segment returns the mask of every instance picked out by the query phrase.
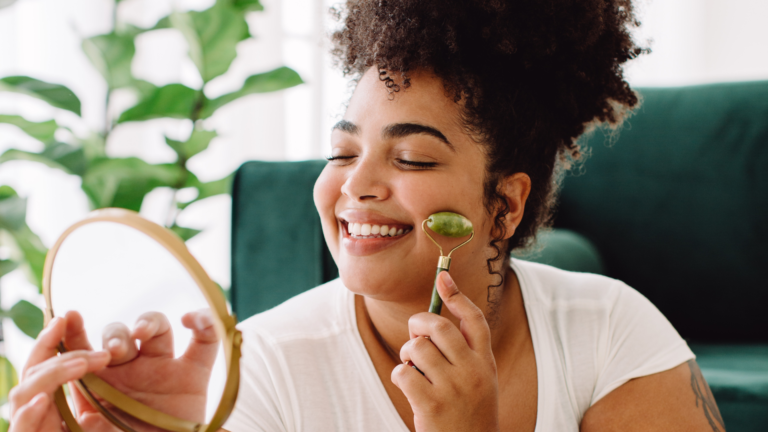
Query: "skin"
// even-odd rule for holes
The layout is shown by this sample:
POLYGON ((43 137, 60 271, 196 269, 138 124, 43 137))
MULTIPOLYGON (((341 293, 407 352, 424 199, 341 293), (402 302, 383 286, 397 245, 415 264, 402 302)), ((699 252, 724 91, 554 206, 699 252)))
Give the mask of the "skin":
MULTIPOLYGON (((466 133, 459 120, 459 106, 446 96, 441 81, 427 72, 411 72, 411 87, 390 96, 374 71, 367 72, 359 82, 343 120, 332 136, 333 157, 315 185, 314 197, 327 243, 346 286, 357 295, 355 304, 358 329, 384 387, 406 426, 413 431, 533 431, 536 426, 538 386, 535 356, 518 280, 512 270, 504 267, 505 283, 489 304, 487 287, 498 282, 486 269, 486 259, 494 253, 488 246, 492 236, 492 221, 482 202, 486 160, 481 146, 466 133), (418 229, 392 239, 352 240, 346 222, 370 222, 415 228, 432 213, 451 210, 472 220, 476 239, 455 253, 451 273, 441 273, 437 286, 444 303, 442 316, 425 313, 429 303, 437 255, 436 248, 418 229), (427 126, 440 132, 438 137, 417 127, 391 127, 402 124, 427 126), (402 363, 416 364, 424 375, 402 363)), ((693 361, 667 371, 629 381, 593 405, 582 419, 581 431, 724 431, 722 421, 708 386, 693 361)), ((54 345, 65 334, 64 323, 54 323, 41 335, 19 386, 12 396, 13 431, 60 431, 60 419, 51 404, 52 389, 89 371, 103 371, 108 360, 95 358, 86 349, 56 357, 54 345)), ((502 180, 497 188, 506 198, 510 211, 505 218, 507 237, 511 236, 522 218, 531 180, 522 172, 502 180)), ((147 402, 160 409, 176 406, 178 393, 185 393, 176 379, 167 381, 166 397, 147 402)), ((128 367, 143 360, 143 350, 136 352, 130 347, 112 362, 115 368, 128 367)), ((445 250, 464 240, 437 236, 445 250)), ((151 338, 162 334, 159 326, 146 333, 151 338)), ((90 421, 86 410, 80 421, 90 421)), ((125 334, 125 329, 114 329, 115 334, 125 334)), ((103 425, 94 421, 94 431, 103 425)))
MULTIPOLYGON (((132 331, 123 325, 109 325, 102 334, 108 351, 93 352, 84 330, 82 317, 76 312, 69 312, 63 317, 55 318, 40 335, 23 370, 20 384, 13 389, 9 397, 11 408, 11 432, 50 432, 62 430, 61 418, 53 403, 53 392, 64 384, 78 379, 91 371, 138 401, 178 417, 203 422, 208 381, 218 348, 218 340, 208 311, 190 312, 182 317, 182 324, 193 331, 193 337, 186 351, 178 358, 174 358, 170 324, 164 315, 152 312, 140 316, 132 331), (71 351, 59 356, 56 347, 62 339, 71 351), (141 349, 137 348, 137 341, 141 341, 141 349)), ((119 431, 86 402, 74 386, 70 386, 77 407, 78 421, 86 431, 119 431)), ((157 431, 161 430, 128 418, 122 418, 130 425, 141 431, 157 431)))

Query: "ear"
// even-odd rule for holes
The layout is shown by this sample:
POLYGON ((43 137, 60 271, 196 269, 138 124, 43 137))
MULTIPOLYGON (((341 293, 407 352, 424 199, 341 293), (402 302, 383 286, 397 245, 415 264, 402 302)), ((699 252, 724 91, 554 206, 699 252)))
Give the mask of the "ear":
POLYGON ((522 219, 524 214, 525 204, 531 190, 531 181, 529 176, 524 173, 515 173, 502 179, 499 185, 499 192, 506 200, 509 210, 505 218, 505 222, 506 234, 504 239, 508 239, 513 236, 522 219))

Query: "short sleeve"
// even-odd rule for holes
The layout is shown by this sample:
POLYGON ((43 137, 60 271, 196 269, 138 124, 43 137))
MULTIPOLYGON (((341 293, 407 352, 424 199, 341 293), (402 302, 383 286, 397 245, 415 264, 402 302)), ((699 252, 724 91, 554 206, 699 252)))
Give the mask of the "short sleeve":
POLYGON ((289 389, 285 382, 286 375, 281 365, 285 362, 280 361, 280 353, 269 339, 253 331, 243 330, 242 356, 240 363, 240 383, 238 397, 233 411, 223 428, 231 432, 242 432, 263 431, 267 432, 292 431, 296 429, 290 416, 292 403, 292 398, 289 389))
POLYGON ((631 379, 637 378, 669 370, 696 357, 668 320, 647 298, 625 284, 617 282, 618 291, 610 313, 608 330, 600 357, 602 357, 591 405, 631 379))

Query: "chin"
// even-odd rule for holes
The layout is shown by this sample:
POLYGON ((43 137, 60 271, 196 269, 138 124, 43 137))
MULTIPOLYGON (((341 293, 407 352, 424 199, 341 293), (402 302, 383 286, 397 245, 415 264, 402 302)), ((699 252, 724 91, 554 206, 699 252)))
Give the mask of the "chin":
POLYGON ((434 269, 415 263, 409 263, 410 268, 399 271, 391 270, 406 264, 390 264, 368 257, 361 259, 357 257, 344 257, 339 264, 339 271, 342 282, 351 291, 356 294, 378 300, 402 303, 410 303, 424 300, 428 306, 434 280, 434 269))

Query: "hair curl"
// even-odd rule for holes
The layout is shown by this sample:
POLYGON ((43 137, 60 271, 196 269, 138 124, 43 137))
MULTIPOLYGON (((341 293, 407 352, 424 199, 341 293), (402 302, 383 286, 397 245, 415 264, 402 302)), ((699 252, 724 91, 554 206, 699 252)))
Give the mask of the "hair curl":
POLYGON ((551 224, 559 179, 570 163, 582 156, 575 140, 591 126, 600 123, 618 126, 627 113, 638 104, 638 99, 623 77, 622 64, 648 50, 635 45, 629 29, 639 26, 630 0, 348 0, 345 7, 331 9, 344 26, 332 34, 333 54, 344 73, 358 79, 371 67, 379 68, 380 78, 392 93, 401 89, 390 75, 399 74, 403 88, 410 86, 408 72, 427 69, 441 79, 448 95, 461 104, 464 125, 476 141, 484 146, 487 157, 487 170, 484 193, 486 209, 494 220, 494 239, 491 243, 497 254, 487 261, 489 272, 495 274, 493 263, 508 256, 512 250, 532 244, 538 229, 551 224), (501 179, 518 172, 529 174, 532 184, 523 219, 505 245, 504 215, 509 211, 506 201, 497 188, 501 179))

